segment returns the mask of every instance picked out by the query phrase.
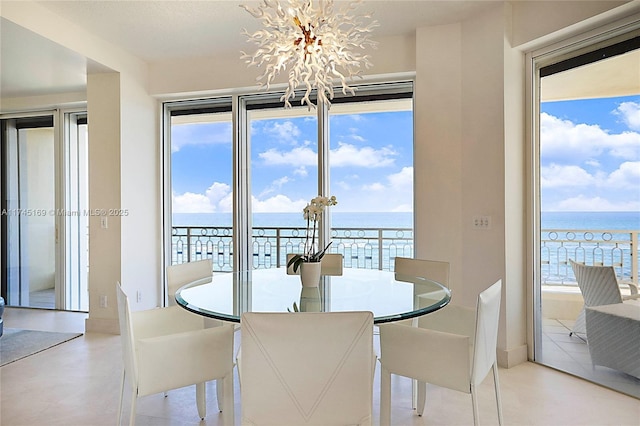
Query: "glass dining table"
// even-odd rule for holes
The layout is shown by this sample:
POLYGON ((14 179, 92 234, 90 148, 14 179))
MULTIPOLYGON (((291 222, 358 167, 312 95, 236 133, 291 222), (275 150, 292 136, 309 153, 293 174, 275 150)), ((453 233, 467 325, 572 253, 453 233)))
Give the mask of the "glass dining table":
POLYGON ((215 273, 210 277, 189 283, 179 289, 174 297, 179 305, 196 314, 225 321, 239 323, 243 312, 296 312, 372 311, 374 315, 374 323, 378 324, 414 318, 439 310, 449 303, 451 296, 450 289, 439 283, 420 276, 409 276, 387 271, 353 268, 345 268, 341 276, 321 276, 319 287, 302 287, 299 275, 288 275, 285 268, 272 268, 239 272, 215 273))

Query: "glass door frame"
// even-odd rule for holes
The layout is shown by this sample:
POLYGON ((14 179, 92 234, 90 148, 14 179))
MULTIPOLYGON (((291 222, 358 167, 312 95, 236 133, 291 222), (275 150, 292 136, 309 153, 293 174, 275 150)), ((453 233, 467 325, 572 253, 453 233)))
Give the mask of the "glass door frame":
POLYGON ((528 183, 526 191, 528 206, 526 211, 528 227, 526 231, 527 245, 530 251, 526 261, 527 285, 527 304, 530 308, 527 321, 528 358, 533 361, 539 361, 541 357, 542 327, 541 248, 541 229, 540 216, 541 210, 540 144, 540 70, 546 66, 618 43, 640 28, 640 16, 636 15, 604 25, 599 28, 530 52, 525 55, 526 71, 525 81, 526 85, 525 99, 526 103, 526 114, 525 125, 528 147, 525 151, 525 162, 528 168, 528 183))

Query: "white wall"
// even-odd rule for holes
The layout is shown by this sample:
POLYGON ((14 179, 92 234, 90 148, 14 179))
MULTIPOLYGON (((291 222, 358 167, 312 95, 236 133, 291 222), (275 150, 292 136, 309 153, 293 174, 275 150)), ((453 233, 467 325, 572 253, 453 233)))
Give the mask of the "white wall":
MULTIPOLYGON (((89 230, 90 240, 89 315, 86 326, 88 330, 118 332, 115 290, 115 281, 121 280, 125 289, 132 296, 132 309, 137 310, 158 306, 161 297, 160 216, 158 143, 159 145, 159 109, 157 101, 149 95, 147 64, 105 41, 94 36, 72 22, 66 21, 35 2, 20 2, 3 2, 0 11, 3 17, 72 50, 101 65, 101 69, 114 72, 88 75, 86 99, 88 105, 89 151, 89 205, 91 209, 128 209, 129 216, 108 216, 108 229, 102 229, 99 217, 90 218, 89 230), (100 307, 100 296, 107 296, 107 308, 100 307), (137 304, 135 295, 140 289, 143 300, 137 304)), ((81 93, 22 99, 2 99, 1 106, 24 111, 79 102, 81 93)))
MULTIPOLYGON (((121 205, 120 153, 121 119, 120 75, 115 73, 89 74, 87 82, 88 108, 89 158, 89 209, 94 212, 102 210, 119 209, 121 205)), ((89 317, 86 322, 86 331, 110 331, 115 332, 119 329, 114 321, 117 317, 117 313, 115 283, 121 280, 121 222, 119 217, 106 216, 106 227, 102 226, 100 215, 89 216, 89 317), (101 305, 101 298, 106 298, 106 306, 101 305)))
POLYGON ((122 184, 121 191, 121 208, 123 209, 121 250, 122 262, 121 281, 129 293, 132 310, 148 309, 162 305, 162 289, 161 236, 160 169, 160 142, 159 105, 137 81, 121 74, 122 121, 120 176, 122 184), (138 303, 136 291, 140 292, 141 299, 138 303))

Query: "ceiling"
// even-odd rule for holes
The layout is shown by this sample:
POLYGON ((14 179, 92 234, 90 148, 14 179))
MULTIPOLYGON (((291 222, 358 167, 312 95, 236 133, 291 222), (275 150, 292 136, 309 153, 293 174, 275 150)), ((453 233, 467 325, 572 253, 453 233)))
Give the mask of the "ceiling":
MULTIPOLYGON (((188 57, 209 56, 225 51, 239 51, 247 48, 246 38, 241 32, 245 27, 249 32, 259 29, 259 22, 242 8, 241 4, 256 7, 262 2, 254 1, 224 1, 39 1, 41 5, 83 27, 88 31, 119 46, 147 62, 188 57)), ((378 1, 366 0, 356 7, 355 14, 362 14, 371 12, 380 25, 375 32, 375 36, 383 36, 413 33, 416 27, 457 22, 492 7, 501 2, 491 1, 378 1)), ((336 0, 336 8, 348 6, 349 2, 336 0)))
MULTIPOLYGON (((240 60, 240 50, 252 51, 254 47, 241 32, 245 28, 250 32, 259 28, 259 22, 239 6, 243 4, 256 7, 259 1, 204 0, 198 1, 147 0, 85 1, 63 1, 47 0, 36 3, 146 62, 168 61, 196 57, 210 57, 236 51, 240 60)), ((74 52, 0 17, 0 96, 12 98, 84 91, 86 84, 86 71, 101 66, 74 52)), ((385 0, 363 0, 353 13, 360 14, 371 12, 380 25, 374 32, 373 38, 414 33, 417 27, 446 24, 461 21, 496 6, 501 1, 385 0)), ((640 78, 640 49, 624 57, 625 65, 617 65, 618 59, 598 62, 589 66, 590 75, 596 75, 603 85, 617 85, 616 89, 622 93, 630 87, 638 93, 640 78), (626 69, 629 80, 624 79, 619 69, 626 69)), ((547 93, 556 93, 556 99, 588 96, 575 88, 585 88, 585 78, 591 78, 581 71, 578 77, 572 69, 546 81, 547 93)), ((349 4, 345 1, 335 0, 336 7, 341 8, 349 4)), ((607 93, 611 88, 603 86, 598 94, 607 93)), ((594 87, 594 80, 587 80, 590 87, 594 87)))
MULTIPOLYGON (((238 52, 254 48, 242 34, 243 28, 252 31, 259 29, 259 22, 239 6, 243 4, 256 7, 260 2, 254 0, 248 1, 62 1, 48 0, 36 2, 54 13, 147 62, 174 60, 190 57, 215 56, 224 52, 238 52)), ((0 19, 1 66, 0 73, 1 79, 0 92, 3 97, 31 96, 82 90, 86 83, 87 59, 7 20, 0 19)), ((412 34, 416 27, 451 23, 459 21, 496 6, 501 1, 430 1, 426 0, 402 1, 363 0, 354 13, 361 14, 372 12, 379 25, 372 38, 391 35, 412 34)), ((349 4, 345 1, 335 0, 336 7, 341 8, 349 4)))

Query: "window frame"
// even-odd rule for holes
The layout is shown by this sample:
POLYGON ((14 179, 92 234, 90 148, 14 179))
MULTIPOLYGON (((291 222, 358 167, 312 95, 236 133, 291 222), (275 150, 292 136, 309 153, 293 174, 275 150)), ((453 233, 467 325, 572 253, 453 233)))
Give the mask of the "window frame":
MULTIPOLYGON (((171 182, 171 116, 177 112, 189 113, 201 109, 210 109, 222 104, 231 106, 232 123, 233 165, 232 171, 233 201, 233 271, 250 269, 252 256, 251 251, 251 188, 250 175, 239 173, 239 170, 250 170, 250 147, 247 111, 258 108, 285 108, 280 100, 284 91, 271 91, 269 92, 248 92, 194 99, 176 100, 168 100, 162 103, 161 176, 162 192, 162 227, 163 259, 162 263, 165 267, 171 264, 172 211, 171 182)), ((404 99, 414 99, 415 83, 411 77, 398 80, 366 83, 355 85, 356 91, 355 96, 337 91, 333 103, 339 104, 377 100, 404 99)), ((316 109, 318 118, 318 194, 326 196, 329 189, 329 165, 327 160, 329 149, 329 107, 320 104, 316 109)), ((321 243, 330 237, 330 224, 327 220, 326 226, 321 230, 321 243)), ((414 152, 415 139, 411 147, 414 152)))

